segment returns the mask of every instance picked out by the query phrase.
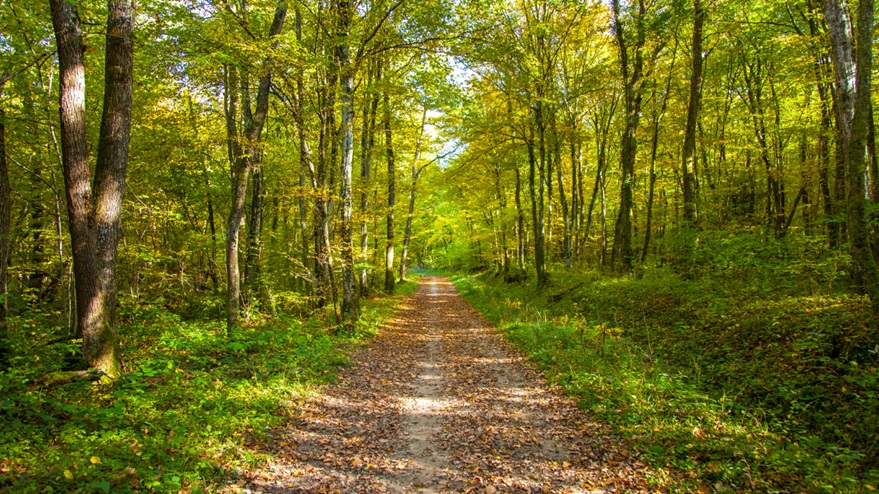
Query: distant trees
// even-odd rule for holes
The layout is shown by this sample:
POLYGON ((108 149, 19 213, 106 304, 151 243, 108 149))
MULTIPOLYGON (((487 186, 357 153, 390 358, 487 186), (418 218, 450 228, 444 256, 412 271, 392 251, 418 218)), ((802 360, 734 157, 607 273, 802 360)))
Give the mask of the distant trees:
MULTIPOLYGON (((872 31, 872 2, 857 3, 859 21, 852 23, 845 2, 833 0, 796 7, 775 3, 758 10, 732 3, 614 2, 583 7, 562 1, 538 4, 524 0, 467 18, 472 30, 484 34, 460 53, 479 81, 470 85, 470 110, 464 118, 462 138, 469 145, 458 161, 455 180, 475 180, 473 161, 501 170, 501 181, 512 184, 524 173, 531 189, 522 206, 533 213, 524 220, 489 214, 477 230, 521 243, 521 230, 527 229, 525 256, 539 283, 545 283, 546 263, 559 258, 568 267, 592 261, 623 273, 633 272, 637 260, 648 262, 668 232, 694 229, 685 236, 713 230, 755 230, 779 240, 792 233, 810 238, 824 229, 827 247, 838 250, 847 239, 855 285, 879 301, 879 278, 875 278, 875 228, 870 226, 871 186, 879 183, 873 151, 870 90, 872 31), (653 112, 650 126, 639 125, 646 110, 653 112), (643 248, 637 257, 632 246, 643 238, 643 248), (503 148, 500 154, 482 152, 486 147, 503 148)), ((486 188, 461 205, 460 218, 470 218, 487 205, 514 199, 514 186, 506 191, 486 188)), ((469 266, 500 265, 509 247, 504 241, 490 252, 470 250, 469 266)), ((668 251, 653 259, 665 263, 675 257, 668 251)), ((466 8, 480 9, 478 1, 466 8)))

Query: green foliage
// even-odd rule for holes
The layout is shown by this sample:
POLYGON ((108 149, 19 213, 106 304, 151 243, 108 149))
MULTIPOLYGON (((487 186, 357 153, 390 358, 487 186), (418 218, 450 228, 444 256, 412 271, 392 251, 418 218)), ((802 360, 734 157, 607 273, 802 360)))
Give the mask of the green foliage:
MULTIPOLYGON (((338 368, 347 365, 349 351, 377 332, 381 323, 393 314, 399 297, 374 299, 365 304, 362 318, 351 333, 337 334, 328 330, 328 322, 317 315, 308 320, 288 316, 255 319, 228 339, 220 321, 201 319, 185 320, 167 310, 153 307, 128 315, 135 323, 120 328, 127 371, 121 378, 109 383, 76 382, 48 387, 40 386, 40 377, 60 367, 68 355, 77 361, 78 341, 46 345, 38 328, 49 321, 47 315, 13 319, 10 329, 13 341, 24 342, 14 351, 13 366, 0 376, 0 490, 22 492, 128 492, 138 490, 168 492, 209 490, 215 481, 235 475, 236 466, 258 464, 269 457, 262 444, 267 431, 288 421, 296 405, 316 387, 333 379, 338 368)), ((412 291, 413 281, 401 285, 403 291, 412 291)))
POLYGON ((773 242, 758 244, 753 237, 720 235, 715 240, 692 243, 692 255, 705 261, 688 263, 683 277, 661 268, 648 268, 637 278, 612 278, 596 273, 553 273, 553 284, 543 293, 528 285, 507 285, 494 276, 458 277, 455 282, 464 295, 542 367, 549 377, 577 397, 582 406, 607 421, 637 446, 654 466, 671 474, 672 481, 660 475, 655 481, 679 491, 695 490, 701 485, 723 486, 721 490, 763 492, 807 490, 817 492, 857 491, 877 486, 879 453, 875 418, 879 412, 876 334, 865 299, 827 290, 830 281, 839 278, 835 256, 808 256, 796 251, 810 246, 773 242), (788 262, 790 256, 804 261, 788 262))

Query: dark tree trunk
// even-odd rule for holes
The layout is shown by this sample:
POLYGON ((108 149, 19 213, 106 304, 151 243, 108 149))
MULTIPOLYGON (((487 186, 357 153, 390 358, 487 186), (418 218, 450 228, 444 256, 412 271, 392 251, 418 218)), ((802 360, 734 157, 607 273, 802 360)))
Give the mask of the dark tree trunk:
POLYGON ((870 296, 875 311, 879 311, 879 271, 872 253, 865 202, 865 181, 867 141, 869 130, 872 54, 873 0, 863 0, 858 3, 858 33, 855 41, 851 28, 851 23, 843 0, 825 0, 824 7, 832 40, 841 138, 845 144, 848 173, 847 227, 852 263, 853 278, 857 287, 870 296))
POLYGON ((418 166, 425 127, 427 111, 426 105, 423 109, 419 136, 416 141, 411 174, 411 184, 407 218, 403 246, 400 263, 400 281, 405 281, 405 277, 407 272, 407 261, 408 253, 412 232, 412 224, 416 200, 418 178, 419 180, 420 170, 418 166))
MULTIPOLYGON (((569 269, 572 267, 573 257, 572 228, 571 214, 564 185, 562 164, 561 157, 561 143, 559 139, 555 118, 554 116, 551 122, 552 139, 559 200, 562 208, 563 228, 563 256, 565 267, 569 269)), ((572 186, 572 195, 577 196, 572 186)))
POLYGON ((67 194, 69 223, 73 249, 78 331, 83 335, 83 359, 85 364, 114 377, 121 373, 121 364, 116 352, 115 313, 115 263, 127 160, 131 108, 133 7, 129 0, 109 1, 104 112, 100 132, 95 178, 95 197, 91 195, 85 124, 85 81, 82 37, 76 7, 62 0, 50 0, 61 76, 59 97, 62 157, 67 194))
MULTIPOLYGON (((653 215, 655 192, 655 187, 657 176, 655 167, 658 148, 659 134, 659 125, 666 111, 667 107, 674 70, 670 70, 660 108, 655 115, 653 125, 653 133, 652 138, 648 182, 648 197, 644 243, 641 255, 641 263, 645 262, 647 257, 650 243, 652 238, 653 224, 653 215)), ((675 44, 671 64, 672 69, 674 68, 677 52, 677 44, 675 44)), ((656 90, 654 90, 653 98, 654 102, 658 95, 656 90)))
MULTIPOLYGON (((543 223, 543 199, 544 187, 543 174, 541 170, 539 184, 538 181, 538 169, 537 157, 535 157, 533 128, 527 142, 529 165, 529 190, 532 214, 532 222, 534 233, 535 266, 538 280, 538 286, 543 286, 546 284, 545 261, 545 254, 544 250, 545 246, 543 223)), ((535 125, 541 119, 539 110, 535 109, 535 125)))
MULTIPOLYGON (((255 111, 251 114, 248 91, 249 83, 245 80, 239 82, 246 100, 242 106, 244 129, 243 135, 239 135, 237 122, 238 104, 237 92, 239 87, 238 75, 235 67, 229 67, 225 91, 225 106, 227 134, 232 182, 231 198, 232 202, 227 227, 226 250, 227 284, 227 332, 231 333, 238 325, 241 293, 241 287, 238 255, 239 249, 240 226, 244 213, 248 179, 252 170, 261 164, 260 140, 269 108, 268 100, 272 77, 272 60, 268 56, 263 62, 264 73, 259 79, 255 111)), ((275 38, 281 32, 286 16, 286 3, 281 0, 276 9, 269 34, 270 39, 275 38)), ((278 45, 274 41, 273 48, 278 45)))
POLYGON ((385 136, 388 180, 387 204, 388 208, 387 213, 386 230, 387 234, 385 282, 385 291, 390 294, 394 292, 395 285, 394 270, 394 210, 396 201, 395 194, 395 169, 393 139, 391 123, 391 110, 390 106, 389 95, 385 93, 384 98, 384 117, 383 124, 385 136))
POLYGON ((98 146, 95 173, 95 194, 93 200, 96 249, 101 289, 104 295, 109 331, 116 333, 116 287, 115 283, 117 254, 128 158, 131 118, 133 71, 133 33, 135 12, 132 0, 109 0, 108 5, 109 12, 106 39, 104 106, 98 146))
POLYGON ((381 78, 381 62, 375 64, 374 74, 371 73, 368 83, 368 90, 371 100, 370 105, 364 105, 363 131, 361 137, 361 201, 360 205, 362 218, 360 233, 361 262, 365 265, 361 268, 359 281, 361 296, 367 296, 370 291, 369 277, 370 269, 365 266, 369 263, 369 208, 371 167, 375 138, 376 117, 380 98, 378 92, 372 93, 375 85, 381 78))
POLYGON ((340 186, 341 232, 342 248, 342 314, 347 324, 351 324, 359 318, 359 309, 356 288, 352 223, 353 207, 352 184, 354 122, 354 70, 350 62, 350 49, 348 45, 351 26, 352 6, 349 0, 337 0, 338 33, 339 42, 335 50, 335 56, 341 76, 341 99, 340 186))
POLYGON ((260 266, 262 247, 262 224, 264 212, 264 205, 265 191, 261 159, 253 159, 253 164, 251 172, 251 199, 250 216, 248 224, 248 243, 245 264, 245 270, 244 283, 249 294, 249 304, 259 291, 260 277, 260 266))
POLYGON ((630 272, 633 267, 632 234, 632 221, 634 166, 637 149, 637 129, 639 122, 641 101, 642 49, 645 41, 644 36, 643 18, 645 14, 645 6, 643 0, 639 0, 638 5, 639 12, 636 18, 635 43, 633 47, 633 61, 630 68, 628 49, 623 30, 619 0, 613 0, 614 28, 620 52, 620 65, 622 77, 624 81, 624 98, 626 110, 625 126, 621 142, 620 158, 621 172, 620 205, 616 224, 611 261, 611 265, 620 272, 630 272))
POLYGON ((696 125, 701 104, 703 59, 702 52, 702 31, 704 20, 704 11, 700 0, 694 0, 694 22, 691 52, 692 56, 689 97, 685 135, 682 156, 683 197, 684 201, 684 221, 694 225, 698 218, 698 212, 696 200, 695 163, 696 125))
POLYGON ((521 198, 521 174, 518 166, 516 166, 515 171, 516 182, 515 185, 515 200, 517 212, 517 267, 520 269, 524 269, 525 261, 525 240, 524 219, 524 215, 521 198))
MULTIPOLYGON (((9 180, 7 158, 6 160, 5 111, 0 107, 0 331, 0 354, 4 353, 4 345, 6 337, 5 324, 8 313, 8 260, 10 249, 11 205, 11 188, 9 180)), ((2 97, 2 85, 0 85, 0 97, 2 97)))

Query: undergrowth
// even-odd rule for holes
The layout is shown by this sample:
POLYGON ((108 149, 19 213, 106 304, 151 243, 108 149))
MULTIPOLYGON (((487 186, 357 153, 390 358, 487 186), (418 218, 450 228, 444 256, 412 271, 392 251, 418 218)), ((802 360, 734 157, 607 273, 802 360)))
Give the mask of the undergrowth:
MULTIPOLYGON (((208 490, 221 479, 235 478, 240 467, 256 465, 269 459, 262 442, 269 430, 282 424, 315 387, 330 382, 339 368, 348 364, 351 351, 377 333, 380 324, 393 315, 400 296, 375 298, 364 303, 362 318, 351 332, 334 332, 326 315, 318 313, 307 319, 290 315, 272 318, 255 315, 231 337, 226 336, 225 327, 215 319, 185 319, 163 308, 148 307, 132 309, 123 315, 131 322, 119 329, 127 372, 112 383, 77 382, 47 387, 40 384, 41 377, 64 366, 65 355, 76 357, 77 342, 45 344, 58 329, 44 326, 52 318, 41 316, 20 317, 10 322, 10 339, 20 342, 7 372, 0 372, 0 490, 19 492, 196 492, 208 490)), ((412 293, 417 285, 411 282, 399 285, 398 294, 412 293)))
POLYGON ((732 278, 689 279, 656 268, 636 278, 620 278, 596 273, 554 274, 549 288, 539 291, 532 283, 506 284, 496 275, 456 276, 454 282, 463 295, 539 365, 551 380, 563 386, 584 408, 604 419, 641 451, 655 468, 672 473, 656 477, 657 486, 676 491, 749 492, 861 492, 879 486, 879 431, 876 420, 879 415, 876 333, 865 299, 842 294, 797 294, 797 289, 779 290, 779 284, 742 281, 731 288, 732 278))

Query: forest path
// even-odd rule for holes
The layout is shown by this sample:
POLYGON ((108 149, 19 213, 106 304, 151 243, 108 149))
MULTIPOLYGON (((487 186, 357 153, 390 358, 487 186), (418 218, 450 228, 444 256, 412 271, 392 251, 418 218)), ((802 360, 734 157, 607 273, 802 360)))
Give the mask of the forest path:
POLYGON ((339 382, 308 401, 269 449, 278 457, 261 471, 247 472, 229 490, 257 492, 424 492, 561 492, 566 493, 647 492, 644 469, 614 438, 544 380, 500 334, 463 300, 449 280, 433 276, 423 278, 417 292, 403 303, 396 319, 384 329, 371 345, 354 356, 354 365, 343 372, 339 382))

